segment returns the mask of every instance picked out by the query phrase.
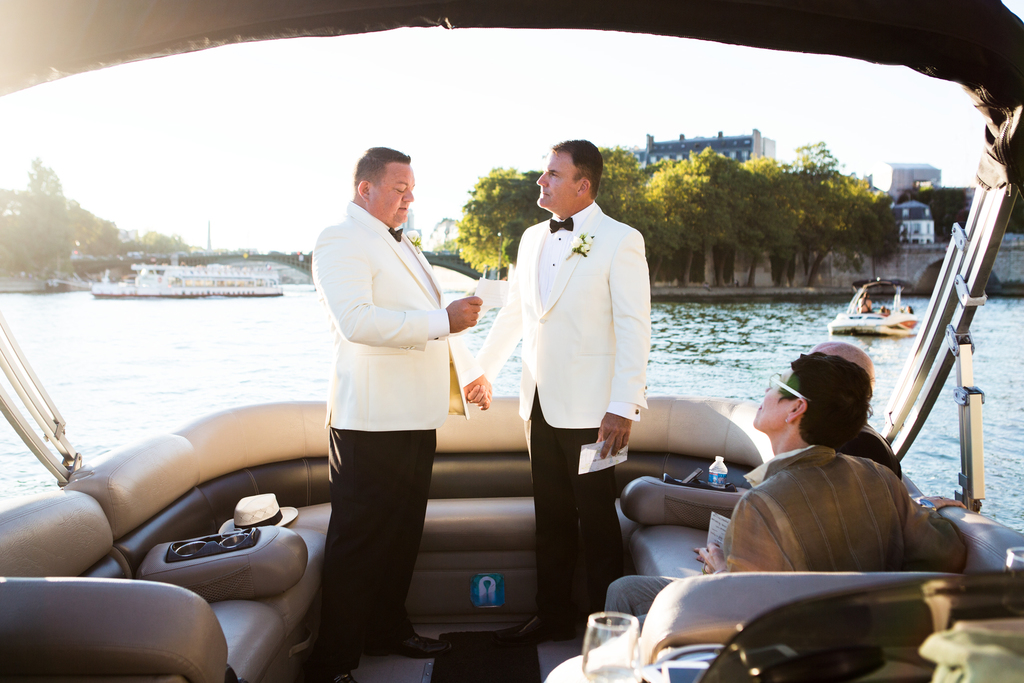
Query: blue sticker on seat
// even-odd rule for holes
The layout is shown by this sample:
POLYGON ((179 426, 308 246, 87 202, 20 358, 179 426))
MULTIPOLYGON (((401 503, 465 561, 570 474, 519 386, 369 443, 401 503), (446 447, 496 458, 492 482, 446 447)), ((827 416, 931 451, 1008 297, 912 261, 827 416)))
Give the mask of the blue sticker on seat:
POLYGON ((471 601, 474 606, 483 608, 503 606, 505 602, 504 579, 502 574, 478 574, 471 578, 471 601))

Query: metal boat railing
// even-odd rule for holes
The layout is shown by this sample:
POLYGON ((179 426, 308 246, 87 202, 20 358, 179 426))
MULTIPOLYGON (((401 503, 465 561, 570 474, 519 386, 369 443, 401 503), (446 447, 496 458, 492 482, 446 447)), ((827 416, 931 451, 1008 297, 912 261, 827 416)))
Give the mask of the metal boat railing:
POLYGON ((2 314, 0 314, 0 365, 14 390, 43 433, 41 438, 14 402, 10 394, 0 384, 0 410, 32 452, 57 479, 62 487, 81 464, 81 456, 68 441, 65 432, 66 423, 29 364, 2 314), (52 443, 58 453, 54 453, 45 441, 52 443))
POLYGON ((984 396, 973 384, 972 359, 973 344, 968 333, 976 308, 986 302, 985 290, 1018 192, 1013 186, 1001 189, 977 189, 966 226, 956 225, 926 312, 913 347, 885 411, 886 424, 884 432, 898 458, 904 457, 923 426, 942 389, 954 362, 958 363, 958 385, 954 398, 960 404, 961 452, 961 472, 959 483, 963 488, 955 495, 971 509, 980 510, 980 501, 985 497, 983 471, 983 443, 981 435, 981 406, 984 396))

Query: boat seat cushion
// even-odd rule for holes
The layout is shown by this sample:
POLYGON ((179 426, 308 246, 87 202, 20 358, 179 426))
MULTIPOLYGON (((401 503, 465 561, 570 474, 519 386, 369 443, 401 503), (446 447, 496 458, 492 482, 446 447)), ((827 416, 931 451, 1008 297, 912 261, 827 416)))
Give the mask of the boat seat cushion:
POLYGON ((1024 535, 977 513, 954 507, 945 507, 940 510, 939 514, 953 522, 960 533, 961 538, 967 547, 967 561, 963 570, 963 574, 972 574, 1004 571, 1007 548, 1024 546, 1024 535))
POLYGON ((650 576, 684 577, 700 575, 703 566, 693 549, 706 546, 708 533, 706 529, 697 529, 682 526, 660 525, 659 526, 641 527, 634 532, 628 543, 636 574, 650 576))
POLYGON ((131 675, 133 680, 183 680, 193 683, 223 683, 229 649, 220 624, 208 604, 192 592, 179 587, 161 583, 107 579, 59 578, 42 579, 0 578, 0 681, 11 675, 19 680, 104 681, 131 675))
POLYGON ((0 576, 22 577, 77 576, 108 554, 112 546, 113 536, 104 512, 96 500, 85 494, 72 491, 60 490, 21 499, 0 499, 0 576))
POLYGON ((99 502, 107 518, 115 540, 120 538, 157 514, 199 483, 199 465, 197 455, 190 442, 180 436, 164 434, 130 444, 89 460, 84 467, 72 476, 65 490, 85 492, 99 502))
POLYGON ((150 550, 138 571, 138 579, 170 583, 189 588, 211 603, 222 600, 263 598, 280 595, 297 584, 307 569, 308 553, 303 537, 287 528, 270 526, 259 530, 259 537, 252 547, 201 557, 168 562, 167 555, 171 543, 158 544, 150 550))
MULTIPOLYGON (((285 643, 286 629, 283 618, 274 607, 259 601, 231 600, 210 604, 227 642, 227 662, 239 678, 243 678, 250 683, 259 683, 285 643)), ((220 681, 224 680, 222 668, 220 681)))
POLYGON ((281 594, 261 599, 260 601, 274 608, 281 616, 285 624, 286 631, 289 635, 305 618, 313 604, 320 589, 326 540, 325 535, 311 529, 291 528, 293 532, 302 538, 307 550, 307 560, 304 573, 296 584, 281 594))
POLYGON ((803 598, 943 576, 937 573, 899 572, 856 573, 836 572, 791 572, 777 573, 746 572, 694 576, 671 583, 658 594, 646 618, 641 635, 641 653, 644 663, 651 662, 663 648, 707 643, 725 643, 736 633, 737 627, 775 608, 803 598))
POLYGON ((625 488, 621 498, 623 513, 635 522, 646 525, 674 525, 690 527, 697 529, 708 529, 712 512, 731 518, 732 511, 745 491, 732 492, 688 487, 666 483, 654 477, 646 476, 632 480, 625 488))

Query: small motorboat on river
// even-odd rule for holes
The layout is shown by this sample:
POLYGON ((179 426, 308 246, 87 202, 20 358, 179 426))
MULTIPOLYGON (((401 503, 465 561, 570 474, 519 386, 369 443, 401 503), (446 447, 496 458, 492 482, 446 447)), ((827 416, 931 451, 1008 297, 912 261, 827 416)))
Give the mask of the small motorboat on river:
POLYGON ((138 273, 132 282, 111 283, 106 275, 102 282, 92 285, 92 295, 97 298, 148 298, 152 297, 173 298, 227 297, 263 297, 282 296, 283 292, 278 275, 270 270, 261 270, 220 265, 200 266, 158 265, 144 265, 134 264, 131 269, 138 273))
POLYGON ((885 280, 877 279, 869 281, 856 281, 853 286, 857 289, 845 312, 841 313, 827 325, 830 334, 872 335, 891 336, 908 336, 915 333, 918 320, 910 306, 902 304, 901 295, 905 283, 895 280, 885 280), (896 290, 890 307, 882 305, 876 308, 872 301, 871 292, 878 294, 891 289, 896 290))

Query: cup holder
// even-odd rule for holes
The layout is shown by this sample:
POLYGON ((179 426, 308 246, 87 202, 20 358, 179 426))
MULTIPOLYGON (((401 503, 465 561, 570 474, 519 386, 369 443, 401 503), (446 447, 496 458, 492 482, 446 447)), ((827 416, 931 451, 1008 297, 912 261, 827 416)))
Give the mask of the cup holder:
POLYGON ((260 529, 255 527, 250 529, 237 530, 226 533, 174 542, 169 545, 165 558, 167 562, 178 562, 216 555, 240 550, 255 546, 260 536, 260 529))

